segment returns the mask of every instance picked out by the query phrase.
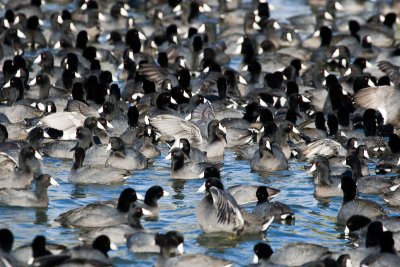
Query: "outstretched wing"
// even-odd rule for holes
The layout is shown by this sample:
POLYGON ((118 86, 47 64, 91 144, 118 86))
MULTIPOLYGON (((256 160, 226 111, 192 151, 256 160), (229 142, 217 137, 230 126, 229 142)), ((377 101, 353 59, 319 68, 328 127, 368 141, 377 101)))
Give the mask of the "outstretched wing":
POLYGON ((200 104, 192 111, 190 120, 194 122, 196 122, 203 119, 215 119, 215 114, 212 107, 211 103, 208 101, 205 102, 200 104))
POLYGON ((341 144, 331 139, 322 139, 316 141, 309 144, 307 148, 303 153, 307 159, 311 159, 319 155, 327 157, 335 156, 338 155, 345 156, 346 151, 342 146, 341 144))
POLYGON ((213 204, 216 210, 217 210, 217 214, 218 222, 222 224, 232 224, 238 229, 244 227, 244 221, 242 213, 239 206, 233 198, 226 192, 215 187, 211 187, 210 192, 213 200, 213 204))
POLYGON ((399 111, 399 107, 400 91, 392 86, 381 86, 377 87, 371 87, 363 89, 357 92, 354 97, 356 104, 364 108, 371 108, 379 111, 382 115, 386 123, 396 123, 397 119, 397 115, 399 111))
POLYGON ((144 76, 150 81, 160 84, 165 80, 168 79, 171 81, 172 86, 176 86, 178 85, 178 81, 176 77, 160 67, 154 63, 143 63, 145 64, 141 64, 139 69, 138 70, 139 74, 144 76))
POLYGON ((399 85, 400 83, 400 67, 393 64, 387 61, 379 61, 378 64, 379 69, 384 72, 395 85, 399 85))
POLYGON ((176 116, 170 115, 165 114, 150 118, 150 124, 159 132, 163 135, 169 136, 174 138, 179 141, 180 138, 184 138, 188 139, 190 143, 195 147, 197 147, 201 145, 203 141, 199 128, 191 122, 183 119, 176 116))
POLYGON ((77 127, 82 126, 86 117, 80 113, 74 112, 57 112, 48 115, 40 119, 39 125, 44 128, 48 127, 63 131, 63 139, 71 139, 75 132, 77 127))
POLYGON ((71 112, 75 112, 80 113, 85 116, 87 117, 91 116, 95 116, 96 118, 100 116, 98 112, 95 108, 91 107, 80 101, 74 100, 70 100, 72 101, 69 101, 65 110, 66 111, 71 112))

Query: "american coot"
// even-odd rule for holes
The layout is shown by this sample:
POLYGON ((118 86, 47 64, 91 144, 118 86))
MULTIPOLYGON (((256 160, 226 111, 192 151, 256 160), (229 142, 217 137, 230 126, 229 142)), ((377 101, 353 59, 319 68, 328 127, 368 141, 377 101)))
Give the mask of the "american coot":
POLYGON ((160 211, 160 210, 157 203, 160 198, 164 196, 168 196, 171 194, 170 193, 166 191, 160 186, 156 185, 149 188, 146 192, 143 203, 138 203, 137 205, 145 209, 151 213, 150 216, 153 217, 157 217, 160 211))
POLYGON ((311 159, 318 155, 327 157, 336 156, 341 156, 343 157, 347 155, 347 151, 341 144, 334 140, 330 139, 321 139, 309 144, 308 145, 307 149, 303 151, 303 154, 306 159, 311 159))
MULTIPOLYGON (((134 219, 129 222, 130 226, 131 230, 124 235, 124 239, 127 243, 128 250, 135 253, 160 253, 160 247, 156 245, 155 238, 156 234, 148 232, 144 229, 140 222, 140 218, 146 211, 146 216, 148 211, 144 209, 137 207, 130 208, 136 212, 129 216, 134 216, 130 219, 134 219), (138 213, 138 209, 143 210, 138 213)), ((119 229, 122 225, 118 226, 119 229)), ((120 233, 117 234, 120 235, 120 233)), ((128 220, 129 221, 129 217, 128 220)))
POLYGON ((43 236, 39 235, 34 238, 31 245, 32 251, 32 258, 27 262, 29 263, 33 262, 35 258, 41 257, 43 256, 52 255, 52 253, 48 250, 46 248, 46 238, 43 236))
POLYGON ((132 149, 125 148, 125 145, 121 139, 117 137, 110 137, 109 142, 110 142, 106 150, 112 150, 110 154, 105 163, 106 166, 115 168, 124 169, 132 171, 145 169, 147 166, 147 160, 145 156, 141 153, 132 149))
POLYGON ((288 162, 280 147, 276 144, 271 142, 269 137, 266 136, 261 139, 259 144, 259 148, 254 154, 250 162, 250 166, 252 171, 259 171, 264 172, 282 170, 286 170, 288 167, 288 162))
MULTIPOLYGON (((76 128, 75 135, 72 135, 72 137, 76 137, 77 140, 78 138, 78 142, 74 148, 80 147, 86 150, 97 143, 95 141, 94 139, 92 130, 89 128, 84 126, 80 126, 76 128)), ((73 151, 73 149, 69 150, 72 151, 73 151)))
POLYGON ((101 235, 105 235, 109 237, 112 243, 118 244, 125 243, 128 237, 137 232, 143 232, 144 230, 143 226, 141 225, 140 220, 143 215, 150 215, 151 213, 145 209, 139 207, 135 207, 133 203, 128 214, 128 224, 121 224, 113 226, 107 227, 103 227, 92 229, 89 231, 85 232, 81 235, 83 239, 86 243, 92 242, 95 238, 101 235))
POLYGON ((291 155, 291 150, 288 144, 288 135, 293 132, 297 134, 299 134, 299 132, 291 123, 287 121, 282 121, 284 122, 280 123, 278 127, 271 140, 281 147, 282 151, 287 159, 290 159, 291 155))
POLYGON ((74 155, 75 157, 73 166, 68 176, 68 181, 79 184, 100 184, 121 183, 131 176, 129 171, 116 168, 109 167, 95 166, 82 166, 85 156, 85 150, 79 147, 75 149, 74 155))
POLYGON ((155 241, 156 245, 160 247, 160 255, 158 260, 157 261, 157 266, 164 266, 170 255, 170 253, 176 251, 178 255, 179 254, 183 254, 184 252, 184 248, 183 244, 184 240, 183 236, 178 232, 176 231, 170 231, 165 234, 157 234, 155 237, 155 241))
MULTIPOLYGON (((12 124, 13 123, 17 123, 21 122, 26 118, 31 119, 29 118, 34 118, 40 116, 42 112, 39 110, 30 106, 20 104, 16 104, 12 106, 4 106, 4 105, 0 107, 0 112, 6 116, 12 124)), ((3 94, 7 91, 4 89, 9 89, 14 87, 3 88, 2 92, 3 93, 0 97, 1 101, 5 101, 3 94)), ((13 76, 12 81, 13 83, 14 79, 16 79, 20 81, 20 79, 13 76)), ((21 88, 23 91, 23 86, 21 83, 22 88, 21 88)))
POLYGON ((39 235, 34 238, 34 239, 30 244, 24 245, 17 248, 12 251, 12 255, 20 262, 27 264, 29 264, 34 258, 46 255, 51 255, 51 254, 55 255, 60 253, 66 249, 66 247, 62 245, 49 243, 45 240, 47 239, 43 236, 39 235))
POLYGON ((259 112, 259 108, 260 106, 258 102, 255 101, 250 103, 245 106, 245 113, 243 117, 244 118, 236 118, 228 117, 221 120, 221 125, 226 128, 231 128, 246 129, 250 128, 252 123, 256 123, 257 119, 258 119, 260 114, 259 112))
POLYGON ((108 257, 108 251, 112 250, 116 250, 119 248, 113 243, 112 243, 108 237, 104 235, 101 235, 94 240, 91 246, 79 246, 67 249, 58 255, 47 255, 40 257, 35 258, 32 262, 32 265, 37 266, 53 266, 57 265, 70 264, 73 266, 78 266, 88 262, 88 263, 97 262, 98 265, 107 266, 112 264, 111 260, 108 257))
MULTIPOLYGON (((62 130, 63 132, 62 140, 69 140, 74 139, 74 135, 76 131, 77 127, 84 125, 84 123, 87 118, 80 113, 74 112, 58 112, 56 113, 52 113, 44 117, 40 120, 39 125, 45 128, 53 128, 58 130, 62 130)), ((88 117, 95 122, 94 127, 98 127, 104 130, 104 128, 98 121, 95 117, 88 117)))
POLYGON ((392 172, 396 172, 398 169, 398 165, 400 157, 400 139, 398 135, 396 134, 391 134, 390 133, 388 143, 387 141, 388 146, 386 146, 385 142, 384 144, 374 148, 374 149, 378 149, 378 152, 382 152, 379 160, 376 164, 375 171, 376 169, 376 173, 383 174, 389 173, 392 172), (389 147, 390 149, 387 148, 389 147))
POLYGON ((28 83, 31 88, 35 86, 35 87, 39 88, 33 92, 33 90, 28 93, 27 91, 27 96, 30 98, 41 100, 47 99, 49 97, 49 93, 51 85, 49 76, 48 75, 44 73, 39 73, 41 74, 37 74, 35 78, 28 83))
POLYGON ((253 260, 253 264, 258 264, 262 265, 263 264, 267 264, 268 260, 272 254, 273 252, 272 248, 267 244, 265 243, 261 243, 261 242, 254 245, 253 249, 254 253, 253 260))
POLYGON ((200 150, 191 146, 189 140, 185 138, 181 138, 179 141, 179 148, 181 148, 185 155, 185 162, 189 161, 197 163, 200 162, 208 162, 207 153, 200 150))
POLYGON ((315 190, 314 191, 314 196, 320 198, 338 196, 342 195, 342 191, 337 187, 340 182, 340 177, 330 176, 330 168, 328 160, 322 156, 317 156, 314 160, 313 164, 310 169, 309 172, 313 173, 314 177, 315 190))
POLYGON ((379 240, 380 252, 378 253, 372 254, 368 256, 363 260, 361 261, 360 266, 372 267, 385 266, 397 266, 400 260, 400 256, 396 255, 396 251, 394 247, 393 233, 389 231, 382 233, 379 240))
POLYGON ((83 126, 80 126, 76 128, 74 135, 78 140, 78 143, 74 140, 58 140, 44 144, 41 148, 41 150, 46 156, 58 158, 63 158, 72 159, 74 154, 70 152, 77 148, 84 148, 82 149, 87 150, 96 144, 93 135, 92 131, 88 128, 83 126))
POLYGON ((4 229, 0 229, 0 259, 2 263, 6 266, 17 266, 17 263, 18 264, 16 259, 11 253, 14 241, 14 236, 12 232, 8 229, 2 228, 4 229))
POLYGON ((243 232, 248 233, 258 233, 267 230, 274 218, 272 217, 265 219, 261 219, 241 209, 234 199, 229 193, 225 191, 221 180, 216 178, 210 178, 206 180, 205 185, 198 189, 201 192, 206 191, 206 195, 196 207, 196 215, 198 223, 203 231, 207 233, 212 232, 224 232, 239 233, 243 232))
POLYGON ((301 135, 304 139, 312 141, 312 142, 317 140, 326 138, 328 134, 327 130, 325 117, 323 112, 318 110, 315 114, 314 125, 315 123, 315 128, 311 125, 306 123, 300 128, 301 132, 301 135))
POLYGON ((21 149, 19 154, 18 161, 18 167, 10 169, 8 168, 4 168, 5 166, 0 170, 2 178, 0 188, 25 188, 30 186, 32 182, 34 176, 41 174, 41 162, 39 161, 41 158, 40 154, 31 146, 26 146, 21 149))
POLYGON ((353 179, 349 174, 350 173, 346 173, 341 177, 341 182, 338 187, 342 188, 343 194, 343 201, 337 215, 337 222, 340 224, 345 224, 348 219, 353 215, 363 215, 369 218, 374 218, 379 217, 385 215, 384 209, 376 203, 370 200, 358 199, 356 196, 357 192, 357 188, 356 183, 353 179))
MULTIPOLYGON (((259 185, 235 185, 225 189, 225 190, 234 197, 234 198, 239 205, 244 205, 249 203, 258 201, 256 194, 259 185)), ((215 165, 210 167, 206 167, 204 171, 199 177, 204 179, 213 178, 221 179, 221 175, 219 170, 215 165)), ((266 187, 268 192, 268 199, 271 199, 280 193, 280 190, 270 187, 266 187)))
POLYGON ((35 178, 34 181, 36 185, 35 191, 33 192, 8 188, 0 189, 0 205, 12 206, 29 207, 47 207, 49 202, 47 191, 48 186, 53 185, 59 185, 50 175, 46 174, 42 174, 35 178))
MULTIPOLYGON (((108 101, 108 100, 104 102, 102 106, 98 111, 101 117, 105 119, 109 125, 112 125, 112 128, 113 134, 117 135, 117 136, 123 133, 125 129, 126 125, 126 118, 124 114, 121 111, 118 103, 114 103, 118 100, 108 101), (112 124, 108 123, 112 120, 112 124)), ((111 99, 112 95, 110 95, 111 99)))
POLYGON ((372 253, 375 253, 379 251, 379 239, 382 235, 383 231, 382 223, 377 221, 372 223, 368 226, 367 234, 365 240, 365 244, 357 248, 353 249, 349 249, 343 252, 349 254, 352 262, 355 266, 360 266, 360 262, 366 257, 372 253))
POLYGON ((223 157, 224 149, 226 145, 226 131, 217 120, 213 120, 208 123, 207 130, 208 134, 207 139, 203 138, 199 128, 194 124, 189 121, 186 121, 178 117, 169 115, 161 115, 150 119, 150 124, 158 131, 164 135, 171 137, 178 143, 181 138, 187 138, 193 147, 196 147, 203 151, 207 151, 207 158, 219 158, 223 157))
POLYGON ((298 266, 306 263, 310 261, 319 260, 323 256, 329 253, 328 249, 324 247, 319 245, 306 243, 297 242, 295 243, 290 243, 284 246, 272 254, 269 261, 274 264, 286 266, 298 266))
POLYGON ((174 148, 166 157, 166 159, 171 159, 171 177, 179 179, 195 179, 199 178, 199 175, 203 172, 206 167, 212 166, 212 164, 207 162, 199 162, 197 163, 192 161, 185 163, 185 155, 181 148, 174 148))
POLYGON ((104 227, 116 225, 127 222, 127 215, 130 208, 131 204, 136 202, 138 198, 135 190, 131 188, 126 188, 121 192, 116 206, 112 203, 96 203, 90 204, 86 206, 73 209, 64 213, 60 214, 56 219, 60 224, 66 227, 104 227))
POLYGON ((362 229, 365 229, 366 231, 367 226, 371 223, 371 219, 367 217, 360 215, 353 215, 347 220, 346 225, 344 232, 346 235, 352 232, 353 233, 360 233, 362 229))
MULTIPOLYGON (((398 225, 396 225, 396 221, 382 219, 384 220, 375 221, 370 223, 366 228, 368 229, 366 235, 365 232, 366 230, 362 228, 360 232, 361 232, 360 237, 357 239, 353 241, 356 246, 360 245, 363 246, 369 243, 371 238, 369 238, 368 233, 369 235, 370 226, 374 225, 381 225, 382 231, 377 235, 376 239, 376 243, 378 243, 378 240, 384 231, 389 231, 393 232, 393 237, 395 241, 395 245, 396 251, 400 248, 400 232, 395 230, 398 230, 398 225)), ((398 224, 398 220, 397 219, 397 224, 398 224)))
MULTIPOLYGON (((108 151, 109 145, 100 144, 96 144, 89 147, 89 148, 85 150, 85 159, 83 163, 83 166, 90 166, 94 165, 105 166, 105 164, 110 154, 110 153, 109 149, 108 151)), ((72 156, 72 160, 75 157, 74 153, 69 152, 72 156)), ((71 151, 74 151, 74 148, 72 148, 71 151)))
POLYGON ((141 140, 137 140, 134 145, 134 149, 135 149, 141 153, 148 159, 152 159, 160 156, 161 152, 157 145, 156 140, 156 136, 155 132, 150 125, 146 125, 144 128, 143 134, 143 138, 141 140))
POLYGON ((182 266, 194 266, 192 267, 201 266, 229 266, 232 264, 230 262, 211 256, 209 256, 202 254, 183 254, 183 246, 184 239, 181 234, 173 231, 171 231, 164 234, 159 234, 155 236, 156 243, 160 248, 160 252, 159 256, 157 260, 157 266, 166 266, 164 267, 175 266, 179 267, 182 266), (176 251, 174 250, 178 251, 178 254, 182 254, 174 257, 170 257, 171 252, 176 251))
MULTIPOLYGON (((171 96, 169 92, 163 92, 159 94, 158 95, 156 99, 155 107, 149 110, 147 114, 150 118, 153 117, 161 115, 162 116, 167 114, 173 116, 177 116, 178 112, 173 108, 173 105, 177 104, 175 100, 171 96)), ((144 69, 141 66, 140 70, 141 69, 140 71, 144 69)))
POLYGON ((260 218, 265 219, 269 218, 273 216, 275 221, 286 220, 294 219, 294 212, 286 204, 277 201, 273 202, 269 202, 268 199, 269 196, 267 187, 263 186, 259 186, 257 190, 256 194, 258 201, 252 213, 260 218))
MULTIPOLYGON (((15 149, 24 147, 25 146, 32 146, 35 150, 40 151, 40 146, 44 139, 45 138, 49 138, 49 135, 40 127, 36 127, 34 128, 29 130, 28 137, 27 135, 26 141, 10 142, 2 143, 2 147, 4 148, 3 152, 7 152, 7 154, 13 155, 14 150, 13 146, 15 149)), ((16 152, 19 153, 19 151, 16 152)))
MULTIPOLYGON (((353 233, 357 234, 361 237, 362 237, 366 236, 368 227, 372 220, 362 215, 352 215, 347 221, 345 231, 344 229, 345 234, 353 233)), ((386 231, 399 232, 400 230, 400 217, 398 216, 386 216, 379 218, 375 219, 375 221, 381 222, 383 225, 383 230, 386 231)))
POLYGON ((128 250, 134 253, 159 253, 160 251, 160 247, 156 245, 155 237, 156 235, 155 233, 151 233, 143 231, 141 231, 131 234, 133 235, 127 236, 127 244, 128 250))
POLYGON ((346 164, 352 168, 353 179, 355 179, 357 183, 357 187, 358 191, 363 193, 370 194, 377 194, 395 191, 400 185, 395 183, 395 178, 392 177, 378 176, 373 175, 369 176, 362 176, 361 168, 362 168, 360 159, 355 155, 351 155, 346 158, 346 164))
MULTIPOLYGON (((379 111, 382 115, 385 123, 390 123, 396 128, 400 127, 399 112, 395 110, 396 104, 400 98, 400 94, 398 90, 393 86, 380 86, 376 87, 369 87, 361 90, 357 92, 354 96, 355 101, 360 107, 365 108, 371 108, 379 111)), ((399 81, 396 77, 395 83, 399 81)), ((393 75, 398 76, 398 73, 393 75)), ((392 72, 395 73, 397 70, 392 72)))

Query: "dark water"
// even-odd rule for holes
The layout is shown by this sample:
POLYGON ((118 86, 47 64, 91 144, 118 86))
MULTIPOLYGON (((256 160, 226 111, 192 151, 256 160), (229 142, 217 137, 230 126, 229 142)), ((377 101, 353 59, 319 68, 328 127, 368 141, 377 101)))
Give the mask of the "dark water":
MULTIPOLYGON (((217 256, 234 262, 237 267, 251 263, 253 255, 252 251, 254 244, 262 240, 268 242, 275 250, 287 243, 297 241, 315 243, 326 246, 333 250, 343 249, 349 242, 344 238, 343 229, 336 225, 336 215, 341 202, 341 198, 333 198, 328 201, 319 201, 313 198, 313 186, 311 176, 305 171, 306 163, 291 160, 289 170, 262 175, 250 172, 248 161, 238 161, 230 150, 226 151, 223 163, 222 176, 226 187, 238 184, 264 184, 282 190, 275 200, 284 202, 295 210, 296 218, 292 225, 272 224, 266 233, 256 235, 236 237, 224 234, 216 235, 207 235, 202 232, 197 225, 194 210, 203 195, 196 192, 203 182, 202 180, 177 181, 170 178, 169 161, 164 159, 167 150, 164 146, 162 156, 156 159, 151 167, 143 171, 134 173, 123 185, 109 186, 78 186, 68 183, 67 178, 72 162, 68 161, 44 158, 44 171, 51 174, 60 183, 60 187, 49 187, 49 193, 50 203, 47 209, 36 209, 0 207, 0 227, 9 228, 14 232, 16 238, 15 246, 29 243, 35 235, 42 234, 46 236, 49 241, 70 246, 80 244, 79 239, 81 231, 77 229, 65 229, 53 220, 61 213, 76 207, 97 201, 117 198, 121 190, 126 187, 132 187, 142 194, 151 186, 158 184, 172 195, 162 198, 160 202, 161 211, 158 221, 144 221, 143 226, 150 231, 163 232, 171 230, 179 230, 185 237, 185 253, 204 253, 217 256)), ((150 266, 156 261, 156 255, 135 255, 127 251, 126 244, 119 244, 119 250, 110 253, 116 266, 150 266)), ((306 13, 310 12, 304 1, 270 1, 274 7, 271 13, 273 17, 280 19, 293 15, 306 13)), ((385 207, 393 215, 400 215, 400 210, 388 208, 379 197, 369 197, 385 207)), ((52 10, 57 10, 58 6, 53 4, 46 7, 52 10)), ((254 205, 247 205, 247 209, 251 210, 254 205)), ((374 169, 374 163, 369 166, 374 169)))

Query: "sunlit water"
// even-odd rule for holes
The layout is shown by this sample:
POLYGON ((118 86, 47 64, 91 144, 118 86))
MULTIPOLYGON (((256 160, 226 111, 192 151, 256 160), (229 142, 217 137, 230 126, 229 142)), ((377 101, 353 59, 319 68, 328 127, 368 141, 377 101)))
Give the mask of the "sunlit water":
MULTIPOLYGON (((320 244, 328 247, 333 250, 339 250, 345 247, 349 242, 344 238, 343 229, 336 225, 336 215, 341 201, 339 197, 324 202, 314 199, 312 177, 305 171, 306 163, 290 160, 290 170, 261 175, 250 171, 248 162, 236 160, 233 152, 227 151, 223 162, 222 175, 224 183, 227 187, 237 184, 262 184, 278 188, 282 192, 273 200, 284 202, 294 209, 296 218, 292 225, 274 223, 265 233, 235 237, 227 234, 209 235, 202 232, 197 225, 194 210, 203 195, 196 192, 204 181, 200 179, 184 181, 170 179, 169 161, 163 159, 168 149, 164 146, 163 155, 155 160, 151 167, 143 171, 134 173, 125 184, 116 186, 78 186, 68 183, 67 178, 72 162, 45 158, 44 163, 44 171, 54 176, 60 183, 60 187, 49 187, 49 193, 50 203, 47 209, 39 209, 0 207, 0 215, 1 227, 11 228, 16 237, 16 246, 30 242, 34 235, 41 234, 45 235, 50 242, 60 243, 68 246, 80 244, 79 240, 81 229, 67 229, 62 227, 54 220, 59 214, 75 207, 96 201, 117 198, 121 190, 126 187, 132 187, 142 194, 151 186, 157 184, 163 187, 172 196, 162 198, 159 202, 161 209, 158 221, 143 221, 144 227, 150 231, 163 232, 170 230, 178 230, 184 234, 186 253, 204 253, 227 259, 234 262, 239 266, 249 264, 252 258, 252 249, 255 243, 263 240, 271 244, 272 248, 276 250, 286 243, 300 241, 320 244)), ((114 251, 109 254, 117 266, 128 266, 134 263, 139 266, 146 266, 155 262, 157 255, 135 255, 129 252, 124 244, 120 244, 118 251, 114 251)), ((381 199, 377 197, 371 198, 387 208, 381 199)), ((391 214, 400 214, 399 210, 389 209, 391 214)), ((248 204, 245 209, 251 210, 254 204, 248 204)))
MULTIPOLYGON (((198 226, 194 212, 196 205, 204 195, 195 193, 204 181, 200 179, 184 181, 171 179, 169 163, 164 157, 168 147, 162 146, 163 152, 162 156, 155 159, 152 165, 146 170, 134 173, 123 185, 107 186, 79 186, 71 184, 67 181, 68 173, 72 165, 72 161, 44 158, 44 172, 50 174, 58 180, 60 187, 49 187, 50 204, 47 209, 39 209, 0 207, 0 227, 12 229, 16 239, 14 247, 31 242, 35 235, 44 234, 50 242, 59 243, 69 246, 80 244, 79 238, 81 233, 81 229, 69 229, 61 227, 54 219, 60 214, 73 208, 102 200, 116 199, 123 188, 132 187, 144 195, 145 191, 152 185, 159 185, 172 194, 170 197, 164 197, 159 201, 161 212, 157 221, 144 221, 143 225, 147 230, 157 232, 165 232, 171 230, 178 230, 185 236, 185 253, 203 253, 216 256, 232 261, 237 266, 251 264, 253 245, 260 241, 267 241, 275 251, 287 243, 297 241, 315 243, 328 247, 332 250, 340 250, 349 245, 349 241, 344 238, 343 229, 336 225, 336 215, 342 199, 338 197, 325 201, 316 200, 313 196, 314 189, 311 176, 305 171, 306 163, 291 160, 289 170, 262 175, 250 172, 249 163, 245 161, 236 160, 233 151, 226 151, 223 163, 222 174, 223 180, 226 187, 238 184, 261 184, 278 188, 282 192, 273 200, 285 202, 295 211, 296 219, 291 225, 274 223, 266 232, 255 235, 246 235, 237 237, 225 234, 211 235, 204 234, 198 226)), ((148 254, 138 255, 128 252, 125 244, 120 244, 118 251, 109 252, 116 266, 150 266, 156 261, 157 255, 148 254)), ((270 12, 274 18, 283 19, 291 15, 309 13, 310 11, 303 1, 270 1, 275 8, 270 12)), ((400 215, 400 210, 387 207, 379 197, 367 196, 382 205, 393 215, 400 215)), ((58 5, 48 5, 49 9, 56 10, 58 5)), ((249 204, 244 208, 251 210, 255 204, 249 204)), ((371 163, 370 168, 374 168, 375 164, 371 163)), ((232 64, 237 64, 236 57, 232 64)))

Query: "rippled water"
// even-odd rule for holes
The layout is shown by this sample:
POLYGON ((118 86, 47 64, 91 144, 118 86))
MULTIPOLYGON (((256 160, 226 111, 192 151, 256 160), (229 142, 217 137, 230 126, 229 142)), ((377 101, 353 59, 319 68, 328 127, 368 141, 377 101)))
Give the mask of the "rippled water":
MULTIPOLYGON (((226 187, 238 184, 264 184, 282 190, 274 200, 284 202, 294 209, 297 219, 290 225, 273 223, 266 233, 261 233, 257 235, 233 236, 224 234, 212 235, 202 233, 197 225, 194 210, 203 195, 195 192, 204 180, 192 180, 184 181, 171 179, 169 161, 164 159, 168 147, 162 146, 163 154, 146 170, 134 173, 123 185, 107 186, 79 186, 68 183, 67 178, 72 162, 68 161, 44 158, 43 163, 45 172, 49 173, 59 181, 60 187, 49 187, 50 204, 47 209, 14 208, 0 207, 0 227, 9 228, 15 233, 15 246, 29 243, 35 235, 42 234, 46 236, 49 241, 70 246, 80 244, 79 239, 81 230, 63 228, 54 220, 59 214, 76 207, 97 201, 117 198, 121 190, 126 187, 132 187, 142 194, 152 185, 158 184, 171 193, 171 197, 165 197, 160 200, 161 211, 158 221, 143 221, 144 227, 150 231, 161 232, 172 230, 179 230, 185 236, 185 249, 187 253, 204 253, 217 256, 234 262, 237 267, 251 263, 253 245, 262 240, 267 241, 275 250, 287 243, 297 241, 315 243, 328 247, 332 250, 339 250, 345 247, 348 243, 342 234, 343 230, 336 225, 336 216, 341 200, 338 196, 327 201, 314 200, 312 178, 305 170, 306 163, 291 160, 289 170, 262 175, 250 172, 248 161, 237 161, 233 152, 226 151, 223 163, 222 176, 226 187)), ((125 244, 120 244, 118 251, 109 253, 116 266, 148 266, 156 261, 156 255, 147 254, 143 255, 135 255, 127 251, 125 244)), ((273 17, 283 19, 288 16, 310 12, 304 1, 270 1, 275 8, 271 12, 273 17)), ((382 205, 394 215, 400 215, 400 209, 392 209, 386 206, 380 198, 367 196, 382 205)), ((57 5, 49 5, 48 9, 57 10, 57 5)), ((253 204, 245 206, 249 210, 253 209, 253 204)), ((375 164, 371 163, 370 168, 374 168, 375 164)))
MULTIPOLYGON (((147 230, 164 232, 170 230, 178 230, 182 232, 185 238, 185 248, 187 253, 204 253, 221 257, 233 261, 239 266, 249 264, 252 258, 252 249, 255 243, 264 240, 271 244, 272 248, 276 250, 286 243, 298 241, 316 243, 326 246, 334 250, 341 250, 348 242, 343 235, 343 229, 336 227, 336 214, 341 201, 340 197, 332 198, 329 202, 315 200, 313 196, 313 190, 312 177, 305 171, 306 163, 291 160, 289 170, 263 175, 256 173, 251 173, 247 161, 236 160, 233 152, 227 151, 223 162, 222 175, 224 183, 227 187, 237 184, 263 184, 280 189, 281 193, 273 200, 285 202, 295 210, 296 218, 292 225, 280 224, 273 223, 266 233, 236 237, 225 234, 204 234, 197 225, 194 210, 203 195, 196 192, 204 180, 192 180, 184 181, 170 179, 169 161, 164 159, 168 148, 163 147, 163 156, 156 159, 151 167, 143 171, 135 173, 124 185, 112 186, 79 186, 68 183, 67 176, 72 162, 45 158, 44 163, 44 170, 54 176, 60 183, 60 187, 49 187, 49 193, 50 203, 47 209, 14 208, 0 207, 0 226, 11 228, 16 236, 16 246, 30 242, 34 235, 43 234, 52 242, 60 243, 68 246, 79 244, 79 237, 81 230, 63 228, 54 220, 59 214, 73 208, 99 200, 109 200, 117 197, 122 188, 131 187, 144 194, 147 188, 156 184, 160 185, 172 195, 168 197, 163 197, 160 201, 161 212, 158 221, 144 221, 143 225, 147 230)), ((109 253, 117 266, 128 266, 133 263, 138 266, 146 266, 155 262, 157 255, 135 255, 127 251, 125 244, 121 244, 118 251, 109 253)), ((373 199, 387 208, 381 199, 373 196, 373 199)), ((400 210, 389 210, 391 214, 400 215, 400 210)), ((254 207, 252 203, 245 207, 250 210, 254 207)))

